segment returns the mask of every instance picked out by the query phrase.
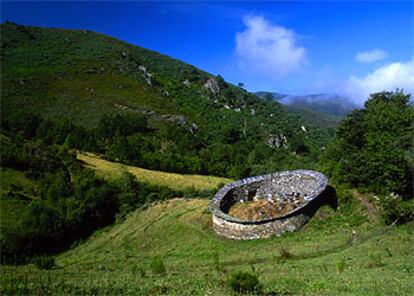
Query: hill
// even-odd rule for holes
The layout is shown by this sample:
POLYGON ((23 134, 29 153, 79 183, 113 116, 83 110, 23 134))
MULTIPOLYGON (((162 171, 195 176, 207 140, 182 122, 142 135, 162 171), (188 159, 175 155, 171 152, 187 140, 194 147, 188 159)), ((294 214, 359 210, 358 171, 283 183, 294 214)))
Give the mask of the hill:
POLYGON ((291 114, 296 115, 303 119, 306 122, 322 127, 334 128, 340 123, 341 119, 340 117, 333 116, 325 114, 321 112, 313 110, 313 109, 301 106, 289 105, 283 105, 284 110, 291 114))
POLYGON ((233 295, 226 284, 226 274, 240 270, 253 272, 258 275, 266 293, 292 295, 346 295, 353 294, 376 295, 380 294, 409 295, 413 289, 412 276, 413 258, 410 251, 413 242, 412 235, 413 228, 411 224, 394 228, 385 228, 372 222, 365 208, 352 197, 350 202, 343 204, 337 213, 328 208, 323 208, 302 231, 285 236, 253 241, 236 241, 221 239, 214 234, 211 228, 211 214, 207 212, 208 200, 197 200, 175 199, 156 204, 144 211, 137 211, 130 214, 123 223, 115 224, 95 233, 90 239, 57 257, 56 266, 52 271, 42 271, 30 265, 17 267, 7 266, 2 268, 1 280, 3 292, 13 291, 64 294, 76 293, 86 295, 98 294, 147 295, 180 295, 184 294, 199 295, 212 294, 233 295), (161 261, 166 269, 165 275, 160 274, 154 263, 161 261))
MULTIPOLYGON (((206 124, 215 126, 225 121, 256 117, 266 125, 282 122, 291 118, 281 110, 280 104, 266 104, 253 95, 240 88, 225 82, 221 77, 216 77, 187 64, 169 57, 137 46, 131 45, 104 35, 85 30, 81 31, 32 27, 8 23, 1 25, 2 35, 2 69, 4 77, 2 81, 4 111, 10 111, 16 108, 32 108, 49 118, 59 116, 77 124, 92 126, 96 125, 103 114, 120 111, 149 113, 153 115, 186 115, 189 121, 195 121, 200 128, 206 124), (273 112, 279 115, 271 120, 263 120, 273 112), (251 115, 251 108, 255 109, 255 116, 251 115)), ((175 120, 164 116, 165 120, 175 120)))
POLYGON ((216 175, 235 178, 281 168, 310 167, 332 136, 332 130, 315 126, 285 112, 279 103, 265 100, 227 82, 221 76, 214 76, 190 65, 159 53, 120 41, 104 35, 85 30, 72 30, 30 27, 7 22, 1 25, 2 111, 2 123, 6 133, 13 134, 18 126, 30 122, 30 134, 35 134, 49 143, 63 144, 66 140, 70 148, 101 153, 110 159, 145 168, 173 172, 216 175), (301 127, 306 125, 306 133, 301 127), (25 117, 22 113, 31 113, 25 117))
POLYGON ((260 91, 255 93, 257 96, 264 98, 269 94, 273 100, 281 103, 289 113, 300 115, 299 116, 307 121, 315 124, 321 126, 335 127, 343 117, 353 110, 358 108, 355 104, 348 99, 335 94, 316 94, 297 96, 273 92, 260 91))

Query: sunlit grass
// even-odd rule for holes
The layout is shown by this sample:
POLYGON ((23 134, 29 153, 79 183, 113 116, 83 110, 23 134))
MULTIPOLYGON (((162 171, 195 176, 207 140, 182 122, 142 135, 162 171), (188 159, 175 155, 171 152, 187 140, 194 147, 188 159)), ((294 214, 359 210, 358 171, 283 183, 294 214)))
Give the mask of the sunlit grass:
POLYGON ((130 213, 124 222, 98 231, 84 243, 58 256, 56 260, 57 267, 51 271, 40 271, 31 265, 17 267, 5 266, 1 275, 3 287, 18 283, 23 287, 43 287, 62 295, 64 290, 84 294, 156 295, 162 294, 175 295, 191 294, 200 295, 232 295, 224 283, 228 273, 239 270, 256 272, 266 293, 282 293, 298 295, 410 295, 413 289, 414 259, 412 255, 413 237, 413 224, 392 228, 364 223, 352 226, 343 223, 344 213, 322 207, 320 215, 315 216, 307 226, 298 232, 281 237, 251 241, 234 241, 217 237, 211 228, 211 214, 206 210, 210 201, 204 200, 173 199, 153 206, 144 211, 130 213), (161 258, 166 268, 166 275, 152 274, 151 267, 154 258, 161 258), (217 255, 225 271, 218 272, 215 263, 217 255), (381 258, 381 265, 372 265, 373 255, 381 258), (350 241, 353 229, 357 233, 356 240, 350 241), (282 256, 282 250, 289 252, 289 256, 282 256))
POLYGON ((207 189, 215 189, 220 184, 226 184, 232 181, 229 179, 210 176, 177 174, 145 169, 108 161, 100 158, 92 154, 79 153, 77 156, 79 160, 85 162, 87 166, 93 168, 98 174, 105 178, 112 179, 112 180, 120 177, 123 172, 128 172, 134 175, 138 181, 150 183, 149 184, 166 186, 174 190, 182 190, 193 187, 200 190, 207 189))

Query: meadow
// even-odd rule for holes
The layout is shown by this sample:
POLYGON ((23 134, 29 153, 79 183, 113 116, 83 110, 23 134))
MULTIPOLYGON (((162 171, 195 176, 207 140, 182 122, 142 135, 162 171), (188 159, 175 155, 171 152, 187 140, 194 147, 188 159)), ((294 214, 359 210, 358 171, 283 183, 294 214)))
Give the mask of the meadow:
POLYGON ((229 240, 216 236, 211 227, 211 215, 208 211, 209 200, 179 198, 152 204, 148 209, 131 212, 123 221, 97 231, 88 240, 78 242, 69 250, 56 256, 56 265, 50 270, 42 270, 31 264, 20 266, 3 266, 1 273, 2 295, 30 294, 41 295, 162 295, 233 295, 227 284, 228 275, 236 271, 246 271, 257 275, 263 288, 262 295, 409 295, 414 289, 412 279, 414 271, 413 245, 413 223, 387 226, 381 224, 374 207, 369 197, 346 190, 338 190, 339 208, 335 211, 328 207, 323 207, 304 228, 297 232, 278 237, 249 241, 239 241, 229 240))
POLYGON ((98 175, 107 179, 110 181, 120 177, 122 173, 127 172, 132 174, 139 180, 148 184, 165 186, 173 190, 177 190, 178 191, 187 189, 192 187, 197 190, 209 190, 217 188, 218 185, 222 184, 226 184, 232 181, 231 179, 210 176, 198 175, 188 175, 150 170, 109 161, 103 159, 96 155, 89 153, 77 153, 77 159, 83 162, 88 167, 94 169, 98 175))

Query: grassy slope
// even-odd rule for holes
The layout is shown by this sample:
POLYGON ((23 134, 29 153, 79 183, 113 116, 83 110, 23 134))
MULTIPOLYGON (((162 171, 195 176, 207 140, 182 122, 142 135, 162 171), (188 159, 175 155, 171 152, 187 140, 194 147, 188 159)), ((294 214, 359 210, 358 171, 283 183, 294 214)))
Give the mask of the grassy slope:
POLYGON ((93 168, 100 175, 106 178, 111 179, 117 178, 124 172, 128 172, 132 174, 140 181, 146 182, 155 185, 159 185, 166 186, 174 190, 181 190, 192 187, 199 190, 208 189, 215 189, 218 185, 223 183, 226 184, 232 181, 229 179, 211 176, 193 175, 186 175, 150 170, 121 164, 104 160, 92 154, 86 154, 78 153, 77 158, 85 163, 89 167, 93 168))
MULTIPOLYGON (((75 124, 94 128, 104 114, 118 113, 142 113, 155 112, 150 122, 155 128, 159 122, 166 122, 161 115, 182 115, 191 123, 196 123, 200 133, 214 138, 223 126, 231 126, 239 130, 241 126, 247 125, 247 133, 258 134, 265 140, 270 133, 278 134, 282 133, 290 139, 295 136, 303 139, 303 133, 299 127, 304 123, 298 117, 289 115, 278 103, 266 103, 255 96, 231 84, 222 88, 219 95, 214 95, 204 87, 204 83, 213 76, 190 65, 161 54, 117 40, 111 37, 89 31, 42 28, 3 23, 0 27, 2 38, 1 42, 2 94, 2 111, 7 114, 22 110, 29 110, 49 119, 64 119, 75 124), (152 75, 151 83, 147 82, 143 67, 152 75), (255 116, 251 115, 251 109, 255 109, 255 116), (191 80, 189 85, 184 83, 191 80), (237 107, 242 110, 236 112, 237 107)), ((309 126, 306 140, 311 144, 324 145, 330 137, 328 129, 309 126)))
POLYGON ((19 221, 18 216, 24 213, 29 203, 28 199, 31 198, 31 194, 37 185, 34 181, 30 180, 25 177, 23 172, 6 168, 0 168, 0 240, 3 233, 11 228, 18 226, 19 221), (14 187, 19 186, 19 188, 14 188, 15 193, 21 194, 22 199, 7 198, 7 193, 14 187))
POLYGON ((29 179, 24 176, 24 172, 7 168, 0 168, 0 193, 4 193, 11 189, 12 184, 13 185, 17 185, 21 187, 22 191, 28 191, 35 186, 37 186, 35 182, 29 179))
POLYGON ((5 58, 2 62, 2 69, 5 79, 2 80, 3 98, 3 107, 5 111, 28 108, 49 118, 61 117, 75 123, 88 126, 96 124, 102 114, 118 111, 117 105, 123 105, 133 108, 141 108, 170 113, 174 110, 169 101, 163 99, 159 93, 135 75, 123 75, 130 64, 122 58, 122 53, 131 51, 141 56, 143 61, 148 55, 163 59, 167 57, 137 47, 133 48, 129 45, 108 37, 90 32, 53 29, 43 29, 32 27, 20 27, 12 25, 2 25, 3 45, 3 54, 5 58))
MULTIPOLYGON (((85 243, 57 257, 57 267, 52 271, 39 271, 30 265, 18 267, 4 267, 1 278, 4 286, 19 282, 22 287, 28 283, 37 288, 41 283, 59 294, 64 289, 86 293, 135 294, 170 294, 225 295, 230 293, 227 287, 220 284, 225 277, 218 274, 213 258, 217 253, 223 265, 228 272, 239 270, 251 271, 254 267, 267 292, 294 294, 321 295, 355 294, 362 295, 409 295, 414 289, 412 280, 414 260, 413 255, 413 224, 386 229, 382 226, 370 224, 368 218, 353 214, 345 207, 336 212, 327 208, 322 208, 306 227, 300 231, 283 237, 252 241, 233 241, 216 237, 211 228, 211 215, 206 211, 210 201, 174 199, 151 207, 144 211, 131 213, 123 223, 117 224, 97 232, 85 243), (151 276, 150 262, 156 256, 162 256, 167 269, 167 276, 151 276), (292 254, 291 258, 281 259, 279 250, 283 247, 292 254), (352 230, 357 231, 356 240, 350 244, 352 230), (146 276, 142 277, 139 270, 143 270, 146 276)), ((355 206, 353 212, 363 213, 363 206, 355 206)))

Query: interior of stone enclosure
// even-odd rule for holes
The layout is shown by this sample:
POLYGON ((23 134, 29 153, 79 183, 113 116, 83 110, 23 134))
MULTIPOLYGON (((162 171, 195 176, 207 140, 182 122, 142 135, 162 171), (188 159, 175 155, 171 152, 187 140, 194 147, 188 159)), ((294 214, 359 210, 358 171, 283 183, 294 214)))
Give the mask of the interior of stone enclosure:
POLYGON ((264 219, 275 218, 283 216, 306 203, 306 199, 314 194, 317 194, 318 180, 314 177, 303 174, 288 174, 286 175, 279 175, 274 178, 270 178, 266 180, 256 182, 231 189, 222 200, 220 207, 223 212, 233 217, 244 220, 256 221, 264 219))

